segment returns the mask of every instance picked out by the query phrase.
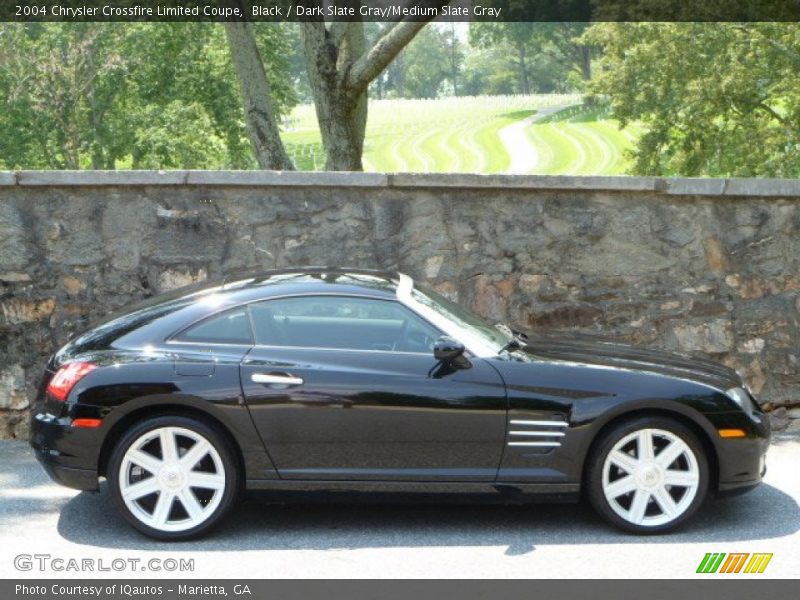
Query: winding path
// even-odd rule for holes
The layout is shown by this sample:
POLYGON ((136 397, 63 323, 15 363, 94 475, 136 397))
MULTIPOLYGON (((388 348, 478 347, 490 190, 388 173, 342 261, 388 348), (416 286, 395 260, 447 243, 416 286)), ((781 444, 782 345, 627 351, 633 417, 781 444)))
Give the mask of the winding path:
POLYGON ((506 173, 513 174, 524 174, 531 173, 536 167, 539 162, 539 154, 536 147, 526 134, 526 129, 531 125, 567 107, 568 106, 558 106, 556 107, 539 109, 534 115, 506 126, 498 131, 498 135, 508 154, 511 161, 506 173))

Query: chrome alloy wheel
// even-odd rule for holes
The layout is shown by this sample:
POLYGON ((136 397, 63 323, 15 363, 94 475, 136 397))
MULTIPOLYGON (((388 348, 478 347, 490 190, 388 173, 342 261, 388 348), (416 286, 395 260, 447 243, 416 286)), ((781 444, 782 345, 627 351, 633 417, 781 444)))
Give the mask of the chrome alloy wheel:
POLYGON ((129 446, 122 459, 119 472, 119 486, 122 499, 129 511, 142 523, 160 531, 179 532, 195 527, 207 520, 220 504, 226 486, 226 474, 220 454, 204 436, 192 430, 180 427, 160 427, 144 433, 129 446))
POLYGON ((602 489, 609 506, 619 517, 632 524, 645 527, 654 527, 670 523, 679 517, 689 508, 696 496, 700 480, 700 471, 695 454, 685 441, 670 431, 648 428, 634 431, 618 441, 607 455, 602 471, 602 489))

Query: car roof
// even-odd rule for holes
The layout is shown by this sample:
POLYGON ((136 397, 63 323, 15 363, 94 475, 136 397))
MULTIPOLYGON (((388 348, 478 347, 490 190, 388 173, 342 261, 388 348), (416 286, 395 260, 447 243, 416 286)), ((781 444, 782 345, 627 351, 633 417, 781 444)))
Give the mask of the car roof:
POLYGON ((398 271, 363 268, 348 268, 329 266, 305 266, 301 267, 274 269, 248 269, 228 272, 222 280, 231 281, 245 277, 272 279, 293 275, 315 277, 327 276, 367 275, 388 280, 397 279, 399 275, 398 271))
POLYGON ((93 350, 132 347, 161 340, 174 332, 211 315, 239 305, 277 297, 314 294, 330 294, 351 295, 387 299, 396 299, 400 281, 408 278, 396 272, 381 270, 328 267, 305 267, 288 269, 264 270, 230 273, 222 278, 178 289, 146 300, 117 312, 85 333, 73 339, 59 354, 67 355, 93 350))
POLYGON ((305 267, 301 268, 252 271, 227 274, 223 279, 197 290, 195 294, 216 293, 225 295, 238 302, 296 293, 349 293, 392 297, 396 295, 400 275, 396 272, 368 269, 356 269, 333 267, 305 267))

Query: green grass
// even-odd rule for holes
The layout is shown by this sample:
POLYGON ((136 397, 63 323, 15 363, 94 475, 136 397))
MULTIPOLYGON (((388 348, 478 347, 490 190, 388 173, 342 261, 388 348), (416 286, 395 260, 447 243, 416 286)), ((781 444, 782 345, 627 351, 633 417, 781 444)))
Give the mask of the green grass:
MULTIPOLYGON (((581 106, 579 95, 529 95, 525 96, 494 96, 450 98, 431 100, 371 100, 364 155, 364 170, 392 172, 457 172, 502 173, 511 167, 511 157, 499 134, 504 127, 535 116, 538 111, 554 107, 571 107, 525 126, 523 145, 510 149, 515 152, 536 152, 538 158, 531 173, 540 174, 619 174, 625 171, 630 160, 629 153, 642 129, 632 125, 621 131, 616 123, 597 110, 588 110, 581 106)), ((294 110, 282 134, 287 150, 298 168, 304 170, 321 170, 325 162, 313 106, 300 106, 294 110)))
POLYGON ((537 149, 539 160, 533 174, 615 175, 626 173, 629 166, 635 141, 642 132, 642 128, 637 124, 632 124, 622 131, 618 123, 607 116, 603 111, 576 106, 557 113, 529 126, 526 131, 529 140, 537 149))

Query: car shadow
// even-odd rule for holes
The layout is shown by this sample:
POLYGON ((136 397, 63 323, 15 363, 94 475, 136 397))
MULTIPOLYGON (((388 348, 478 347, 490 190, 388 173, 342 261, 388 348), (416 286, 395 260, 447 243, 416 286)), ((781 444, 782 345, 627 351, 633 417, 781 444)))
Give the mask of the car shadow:
POLYGON ((68 500, 61 510, 58 526, 58 533, 70 542, 89 546, 119 549, 191 551, 310 550, 446 546, 505 546, 507 555, 527 554, 542 545, 622 543, 636 544, 746 541, 788 536, 800 529, 800 508, 793 498, 775 487, 763 484, 749 494, 707 503, 693 519, 677 532, 656 536, 633 536, 619 532, 603 522, 587 504, 538 504, 516 505, 445 503, 433 497, 377 503, 374 496, 340 496, 291 497, 262 493, 250 493, 218 529, 205 538, 187 543, 159 543, 144 537, 129 526, 116 512, 105 489, 98 493, 81 493, 68 500))

